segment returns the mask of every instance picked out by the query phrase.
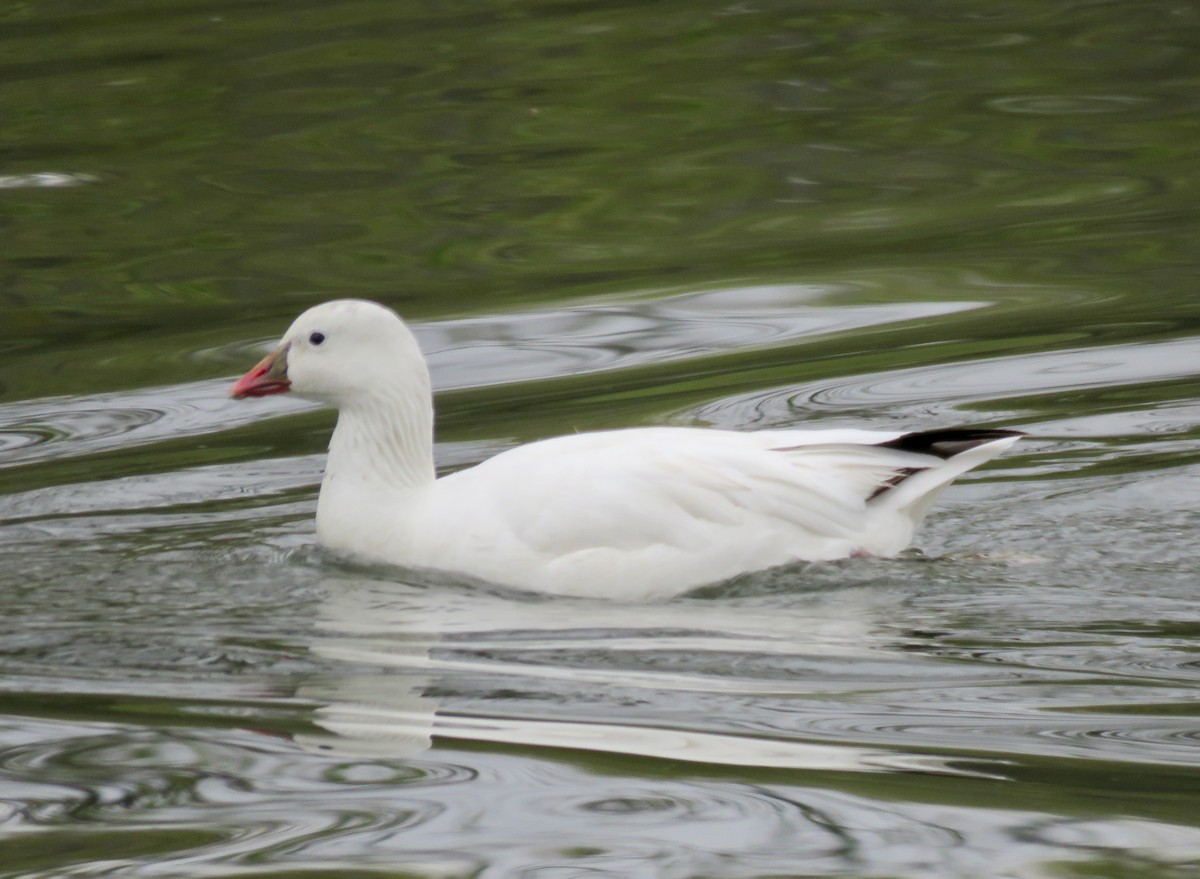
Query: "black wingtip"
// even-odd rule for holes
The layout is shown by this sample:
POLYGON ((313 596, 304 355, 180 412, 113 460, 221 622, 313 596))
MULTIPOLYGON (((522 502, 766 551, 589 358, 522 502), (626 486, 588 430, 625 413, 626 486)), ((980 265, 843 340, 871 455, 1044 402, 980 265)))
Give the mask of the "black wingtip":
POLYGON ((906 434, 896 439, 877 444, 880 447, 933 456, 948 459, 981 445, 1001 439, 1021 437, 1027 435, 1021 431, 1002 429, 946 429, 940 430, 915 432, 906 434))

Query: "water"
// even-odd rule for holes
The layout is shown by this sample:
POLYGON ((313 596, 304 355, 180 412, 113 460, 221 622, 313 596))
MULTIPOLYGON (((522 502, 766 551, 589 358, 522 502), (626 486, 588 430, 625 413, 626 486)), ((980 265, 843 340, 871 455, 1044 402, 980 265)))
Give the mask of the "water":
POLYGON ((0 8, 0 749, 0 877, 754 877, 1189 877, 1200 875, 1200 619, 1196 610, 1200 416, 1197 278, 1197 8, 1179 2, 1036 4, 557 3, 85 4, 64 2, 0 8), (746 577, 653 605, 559 599, 343 566, 314 548, 312 514, 331 414, 285 398, 235 404, 224 393, 304 306, 343 294, 386 300, 414 322, 439 388, 438 466, 452 470, 534 437, 634 424, 1020 427, 1033 437, 948 492, 906 558, 811 565, 746 577))

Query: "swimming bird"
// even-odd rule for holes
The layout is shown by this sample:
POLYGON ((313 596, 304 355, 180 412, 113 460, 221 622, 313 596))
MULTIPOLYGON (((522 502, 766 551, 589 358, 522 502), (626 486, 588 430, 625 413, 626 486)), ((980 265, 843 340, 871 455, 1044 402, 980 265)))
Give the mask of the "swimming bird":
POLYGON ((464 470, 437 478, 433 452, 434 412, 429 371, 414 335, 394 310, 362 300, 336 300, 312 307, 295 320, 274 350, 233 385, 229 395, 237 399, 289 392, 338 409, 317 505, 316 530, 321 546, 355 560, 458 573, 510 587, 559 594, 630 599, 663 598, 746 573, 800 561, 830 560, 859 555, 892 556, 906 548, 934 500, 954 478, 1002 453, 1022 436, 1018 431, 990 429, 935 430, 905 433, 858 430, 769 430, 750 432, 676 426, 629 428, 563 436, 516 447, 464 470))

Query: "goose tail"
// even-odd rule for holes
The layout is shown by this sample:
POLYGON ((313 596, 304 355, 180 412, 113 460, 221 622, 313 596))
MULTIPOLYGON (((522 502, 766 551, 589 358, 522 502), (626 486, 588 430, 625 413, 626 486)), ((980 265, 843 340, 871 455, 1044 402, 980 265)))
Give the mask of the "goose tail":
POLYGON ((946 429, 908 433, 876 446, 919 458, 909 458, 909 465, 897 469, 895 475, 884 481, 869 498, 869 505, 880 512, 899 512, 910 518, 914 526, 920 523, 943 490, 959 476, 1000 455, 1027 434, 1019 431, 1002 429, 946 429))

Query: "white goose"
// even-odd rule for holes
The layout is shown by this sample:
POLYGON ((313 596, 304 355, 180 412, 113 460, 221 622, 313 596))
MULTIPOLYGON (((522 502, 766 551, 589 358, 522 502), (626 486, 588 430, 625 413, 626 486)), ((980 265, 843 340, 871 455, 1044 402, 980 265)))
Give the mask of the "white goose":
POLYGON ((802 560, 831 560, 856 555, 893 555, 905 548, 934 500, 954 478, 1000 454, 1023 434, 1006 430, 946 430, 906 433, 847 430, 737 432, 687 427, 651 427, 571 435, 533 443, 504 452, 472 468, 437 479, 433 459, 433 403, 428 369, 413 334, 392 310, 370 301, 339 300, 312 307, 295 320, 276 349, 230 388, 234 399, 288 391, 338 408, 316 514, 317 539, 329 550, 358 560, 456 572, 512 587, 581 596, 658 599, 744 573, 802 560))

